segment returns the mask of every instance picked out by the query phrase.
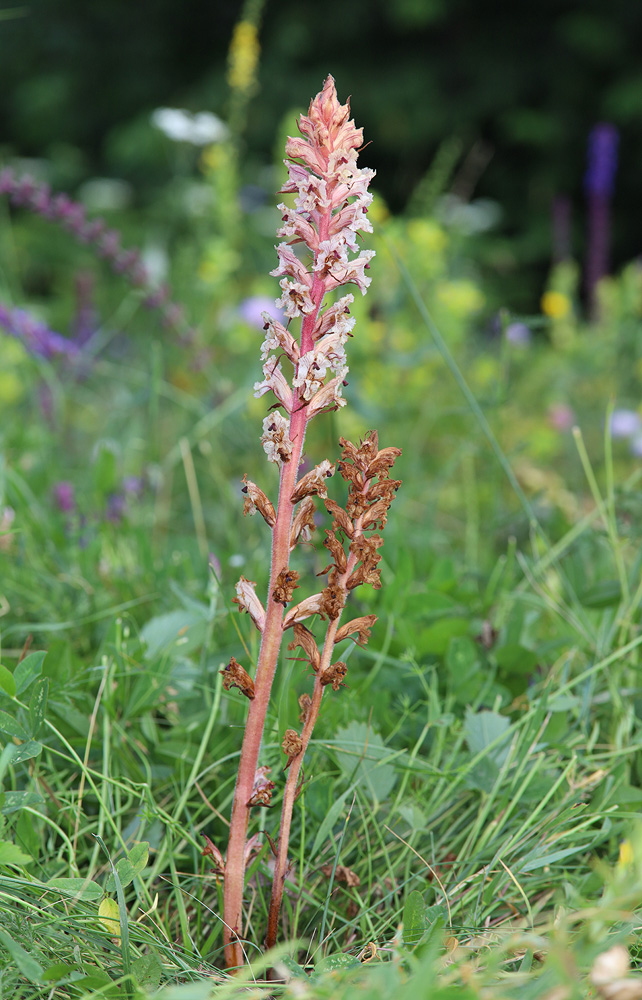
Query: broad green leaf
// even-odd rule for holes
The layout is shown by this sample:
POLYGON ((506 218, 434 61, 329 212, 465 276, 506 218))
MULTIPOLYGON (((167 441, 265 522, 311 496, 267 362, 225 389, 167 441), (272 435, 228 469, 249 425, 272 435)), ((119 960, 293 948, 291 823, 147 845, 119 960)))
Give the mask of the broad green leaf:
POLYGON ((16 845, 9 841, 4 840, 0 840, 0 865, 6 865, 10 864, 23 865, 30 863, 33 859, 16 845))
POLYGON ((418 890, 413 890, 408 896, 404 905, 403 918, 403 942, 406 947, 413 948, 419 943, 426 929, 426 906, 422 895, 418 890))
POLYGON ((200 645, 205 639, 207 623, 198 612, 181 609, 150 619, 141 630, 141 638, 147 647, 145 655, 147 659, 152 659, 163 653, 178 653, 187 654, 200 645))
POLYGON ((16 685, 16 693, 19 697, 41 673, 44 659, 46 655, 46 651, 34 651, 26 656, 15 668, 13 675, 16 685))
POLYGON ((31 729, 31 735, 36 736, 43 722, 46 710, 49 687, 49 678, 40 678, 34 686, 29 704, 29 713, 31 729))
POLYGON ((362 967, 360 961, 354 956, 343 953, 339 953, 325 957, 318 962, 314 966, 315 977, 321 974, 346 970, 362 967))
POLYGON ((79 877, 57 877, 48 880, 46 884, 47 888, 55 890, 61 894, 91 900, 95 900, 100 899, 103 894, 103 888, 96 882, 79 877))
POLYGON ((0 731, 17 738, 21 740, 28 740, 29 736, 24 727, 20 725, 15 717, 0 709, 0 731))
POLYGON ((510 720, 496 712, 484 710, 475 713, 469 710, 466 714, 464 729, 465 738, 472 755, 476 755, 488 748, 488 757, 499 766, 504 762, 508 753, 508 738, 501 739, 507 732, 510 726, 510 720))
POLYGON ((396 782, 397 776, 394 768, 390 764, 378 763, 390 756, 390 750, 386 748, 380 736, 364 723, 352 722, 349 726, 338 731, 335 737, 336 756, 344 777, 351 782, 356 782, 360 789, 367 792, 380 803, 386 799, 396 782))
POLYGON ((2 807, 2 814, 7 815, 17 811, 28 805, 33 805, 40 804, 45 801, 42 796, 37 792, 21 791, 4 791, 4 803, 2 807))
POLYGON ((40 963, 18 943, 12 939, 6 931, 0 929, 0 941, 7 951, 20 972, 29 982, 36 983, 42 980, 44 970, 40 963))
POLYGON ((532 673, 538 661, 538 657, 536 653, 526 648, 518 643, 509 643, 496 648, 494 652, 495 658, 497 663, 500 668, 513 674, 523 675, 532 673))
POLYGON ((42 751, 42 744, 34 740, 30 740, 16 747, 16 751, 13 757, 13 761, 16 763, 38 756, 42 751))
MULTIPOLYGON (((148 861, 149 845, 147 842, 141 842, 133 847, 126 858, 120 859, 116 864, 116 870, 123 889, 130 884, 133 880, 146 866, 148 861)), ((105 883, 105 892, 113 892, 116 888, 116 882, 113 874, 110 874, 105 883)))
POLYGON ((157 955, 153 951, 134 960, 132 964, 132 970, 137 983, 141 986, 154 991, 158 990, 163 972, 163 967, 157 955))
POLYGON ((462 616, 443 619, 421 630, 418 639, 418 645, 424 655, 429 653, 442 656, 446 651, 450 642, 453 637, 467 635, 470 631, 470 621, 462 616))
POLYGON ((0 664, 0 689, 1 689, 12 698, 16 695, 16 683, 14 675, 4 665, 0 664))

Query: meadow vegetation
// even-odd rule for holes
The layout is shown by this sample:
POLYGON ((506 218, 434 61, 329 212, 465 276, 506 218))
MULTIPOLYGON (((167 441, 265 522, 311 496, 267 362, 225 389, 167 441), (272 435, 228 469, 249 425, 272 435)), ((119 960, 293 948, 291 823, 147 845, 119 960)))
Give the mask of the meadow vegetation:
MULTIPOLYGON (((294 808, 278 945, 264 955, 284 759, 280 741, 313 684, 309 665, 283 647, 265 727, 262 758, 277 783, 273 808, 261 808, 252 830, 265 832, 248 865, 241 940, 248 964, 234 977, 224 970, 223 885, 208 845, 225 846, 247 705, 237 690, 225 691, 223 670, 233 656, 255 665, 260 635, 232 601, 240 574, 267 588, 271 546, 265 524, 242 516, 244 474, 276 493, 277 470, 264 462, 257 436, 270 403, 253 395, 266 310, 274 309, 274 235, 281 222, 274 195, 286 178, 280 158, 258 178, 246 175, 238 141, 246 89, 240 76, 236 129, 202 145, 162 137, 177 162, 175 179, 147 210, 131 205, 119 185, 99 179, 82 193, 90 220, 100 212, 123 239, 118 248, 88 238, 70 207, 53 212, 6 192, 0 204, 0 640, 0 991, 15 998, 152 997, 168 1000, 254 996, 507 1000, 642 997, 642 978, 636 976, 642 872, 640 716, 641 479, 642 275, 636 262, 599 284, 594 316, 585 318, 577 265, 567 258, 552 268, 540 310, 518 316, 483 279, 479 249, 492 237, 492 212, 473 201, 443 208, 448 179, 439 159, 403 215, 391 215, 376 191, 364 245, 375 250, 368 296, 355 296, 347 405, 315 421, 305 441, 309 469, 377 426, 381 443, 403 448, 393 473, 404 482, 389 516, 380 566, 383 588, 354 591, 352 615, 378 616, 368 647, 349 646, 347 685, 326 698, 305 758, 303 784, 294 808), (141 260, 120 251, 140 245, 141 260)), ((298 568, 312 579, 328 561, 319 542, 301 548, 298 568)), ((340 501, 340 483, 329 482, 329 495, 340 501)))

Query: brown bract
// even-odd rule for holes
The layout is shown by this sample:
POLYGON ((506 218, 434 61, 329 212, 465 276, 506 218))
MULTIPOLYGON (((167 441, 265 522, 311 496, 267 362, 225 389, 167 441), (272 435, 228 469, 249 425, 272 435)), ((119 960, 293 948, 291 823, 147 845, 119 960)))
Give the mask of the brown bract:
POLYGON ((318 495, 322 497, 327 497, 327 487, 326 480, 334 474, 335 466, 327 460, 324 460, 303 476, 296 485, 290 499, 292 504, 296 504, 305 497, 314 495, 318 495))
POLYGON ((248 699, 253 700, 255 697, 255 692, 254 683, 244 668, 238 663, 234 657, 231 657, 230 661, 224 669, 220 671, 223 678, 223 686, 225 690, 229 690, 234 687, 238 688, 248 699))
POLYGON ((328 586, 322 591, 320 605, 320 612, 321 616, 333 620, 340 617, 347 598, 347 593, 345 589, 339 585, 333 580, 334 570, 330 575, 328 586))

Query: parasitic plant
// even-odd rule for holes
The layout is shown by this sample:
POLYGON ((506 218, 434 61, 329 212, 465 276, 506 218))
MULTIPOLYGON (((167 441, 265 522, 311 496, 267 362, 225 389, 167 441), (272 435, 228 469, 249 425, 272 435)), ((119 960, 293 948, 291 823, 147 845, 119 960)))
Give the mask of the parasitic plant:
POLYGON ((364 295, 371 280, 365 273, 374 251, 359 251, 358 234, 373 231, 367 213, 372 198, 367 189, 375 171, 356 167, 363 134, 349 117, 349 104, 340 105, 331 75, 298 123, 302 138, 289 138, 286 145, 288 180, 282 192, 294 195, 294 208, 279 205, 284 221, 277 234, 285 239, 277 248, 279 264, 272 274, 280 278, 281 296, 276 302, 287 318, 287 326, 264 313, 266 335, 262 350, 264 379, 254 386, 257 398, 270 392, 275 400, 263 422, 262 444, 268 459, 279 467, 279 493, 275 506, 258 485, 244 477, 245 514, 260 513, 273 534, 269 589, 264 606, 250 581, 241 576, 235 601, 249 615, 262 637, 254 679, 233 657, 222 672, 225 689, 238 688, 249 704, 232 809, 226 860, 210 840, 204 853, 211 854, 224 878, 224 941, 228 968, 242 965, 242 909, 246 862, 256 849, 257 835, 247 839, 251 807, 270 804, 276 785, 269 777, 270 768, 259 763, 261 744, 275 670, 284 637, 290 650, 299 648, 314 677, 313 692, 299 698, 301 730, 287 729, 282 742, 286 773, 280 829, 274 850, 274 877, 266 943, 268 947, 276 942, 279 912, 288 868, 287 853, 293 806, 302 780, 301 767, 326 687, 338 691, 348 668, 334 653, 335 644, 350 637, 364 646, 376 617, 372 614, 339 624, 349 593, 364 582, 380 588, 379 551, 382 541, 375 529, 383 528, 398 482, 389 476, 399 448, 379 449, 377 433, 371 430, 358 447, 341 438, 342 454, 337 470, 349 486, 345 508, 327 496, 327 480, 336 469, 327 459, 299 476, 306 430, 309 420, 346 404, 342 394, 347 372, 345 345, 355 323, 348 310, 354 296, 332 294, 344 285, 356 285, 364 295), (319 574, 326 577, 325 587, 291 607, 300 576, 290 565, 291 554, 299 542, 311 540, 316 502, 320 500, 333 520, 324 541, 331 563, 319 574), (321 642, 303 622, 317 616, 326 632, 321 642), (297 341, 290 330, 291 321, 300 319, 300 335, 297 341))

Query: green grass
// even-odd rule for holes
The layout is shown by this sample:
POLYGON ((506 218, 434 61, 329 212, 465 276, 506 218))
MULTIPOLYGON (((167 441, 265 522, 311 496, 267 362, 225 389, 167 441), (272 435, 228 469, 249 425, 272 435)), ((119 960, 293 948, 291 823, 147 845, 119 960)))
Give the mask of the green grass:
MULTIPOLYGON (((19 998, 264 996, 482 998, 588 997, 590 969, 597 955, 624 941, 636 962, 642 885, 640 713, 640 467, 602 428, 613 396, 622 401, 614 359, 632 347, 612 330, 578 325, 572 347, 553 346, 542 336, 526 355, 485 339, 470 315, 443 312, 438 290, 457 277, 462 248, 429 266, 412 245, 427 233, 400 219, 387 222, 371 305, 359 303, 348 406, 309 438, 310 458, 336 456, 338 435, 357 436, 376 425, 382 444, 404 447, 398 470, 404 482, 386 528, 381 591, 360 596, 354 608, 380 616, 368 649, 345 648, 349 687, 325 697, 293 823, 290 874, 282 914, 282 944, 274 955, 261 956, 271 886, 268 837, 248 873, 244 943, 250 965, 240 979, 222 972, 221 887, 202 853, 205 833, 224 849, 244 714, 238 694, 224 692, 219 671, 233 653, 255 662, 257 638, 231 601, 240 572, 265 586, 269 542, 257 519, 243 521, 239 484, 244 472, 274 492, 257 438, 264 404, 251 400, 260 337, 237 320, 233 306, 254 287, 251 268, 207 309, 199 341, 188 349, 162 336, 129 295, 119 312, 116 279, 101 278, 101 302, 114 303, 97 363, 80 378, 32 359, 5 338, 0 346, 19 391, 0 379, 0 506, 15 513, 0 543, 0 774, 3 790, 0 837, 0 995, 19 998), (546 407, 561 397, 574 403, 583 434, 552 434, 546 407), (110 497, 134 474, 146 480, 141 496, 129 496, 122 519, 109 520, 110 497), (77 507, 65 514, 51 498, 56 482, 73 482, 77 507), (107 337, 113 316, 128 315, 125 338, 107 337), (52 394, 51 413, 39 406, 44 381, 52 394), (271 967, 289 984, 265 980, 271 967)), ((279 733, 298 718, 297 697, 311 686, 299 662, 284 654, 266 730, 263 759, 279 782, 283 764, 279 733)), ((5 248, 0 276, 6 289, 28 277, 5 248)), ((274 837, 278 827, 277 808, 262 810, 253 826, 274 837)), ((324 563, 317 546, 303 553, 300 568, 310 579, 324 563)), ((190 271, 188 240, 180 249, 181 274, 190 271)), ((17 220, 15 239, 28 238, 30 222, 17 220)), ((204 304, 202 288, 188 301, 196 311, 204 304)))

